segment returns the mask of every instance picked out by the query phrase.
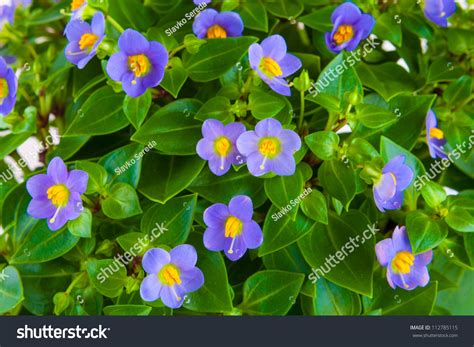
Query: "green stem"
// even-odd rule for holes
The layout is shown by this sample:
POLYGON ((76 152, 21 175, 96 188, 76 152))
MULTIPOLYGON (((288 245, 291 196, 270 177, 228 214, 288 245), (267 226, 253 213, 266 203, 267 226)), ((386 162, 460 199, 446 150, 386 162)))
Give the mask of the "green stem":
POLYGON ((70 294, 72 290, 76 285, 86 274, 87 273, 83 272, 81 274, 74 279, 68 287, 66 291, 67 294, 70 294))
POLYGON ((328 120, 326 125, 325 128, 326 131, 331 131, 334 124, 338 118, 338 114, 334 112, 330 112, 328 120))
POLYGON ((114 18, 109 15, 108 14, 107 19, 111 24, 113 27, 117 29, 121 33, 125 31, 125 30, 114 18))
POLYGON ((302 91, 300 93, 300 113, 298 125, 298 129, 302 130, 301 129, 303 125, 305 113, 305 99, 304 95, 305 93, 306 92, 302 91))
POLYGON ((242 89, 241 95, 241 99, 246 99, 253 81, 254 76, 254 72, 255 71, 251 70, 248 75, 247 79, 242 89))
POLYGON ((311 45, 311 41, 306 30, 307 29, 297 29, 297 31, 302 42, 304 46, 309 46, 311 45))
POLYGON ((169 59, 167 60, 171 60, 172 57, 179 52, 185 48, 187 47, 183 44, 177 47, 173 50, 171 51, 169 55, 169 59))
POLYGON ((93 207, 94 205, 95 204, 91 201, 93 200, 91 200, 84 195, 81 195, 81 198, 88 206, 93 207))

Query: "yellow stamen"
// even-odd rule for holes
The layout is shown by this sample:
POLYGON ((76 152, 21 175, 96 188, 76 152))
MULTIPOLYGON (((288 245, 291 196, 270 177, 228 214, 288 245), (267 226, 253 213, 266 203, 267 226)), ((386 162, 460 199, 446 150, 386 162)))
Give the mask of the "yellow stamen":
POLYGON ((223 157, 227 156, 232 148, 232 145, 230 141, 227 137, 223 136, 218 138, 217 138, 214 143, 214 147, 216 152, 219 156, 223 157))
POLYGON ((80 49, 83 50, 87 48, 87 49, 91 49, 95 44, 97 42, 98 38, 99 37, 94 34, 90 33, 85 33, 81 38, 79 42, 80 49))
POLYGON ((333 37, 333 41, 338 45, 339 45, 346 42, 350 40, 354 35, 353 27, 350 25, 342 25, 340 26, 339 26, 337 31, 334 35, 333 37))
POLYGON ((231 216, 227 218, 225 225, 225 237, 230 237, 234 238, 237 236, 242 232, 243 224, 238 218, 234 216, 231 216))
POLYGON ((260 63, 260 70, 270 78, 277 77, 281 76, 283 73, 280 66, 276 61, 271 58, 267 57, 263 57, 260 63))
POLYGON ((130 70, 134 73, 136 78, 138 78, 148 73, 151 65, 149 60, 144 54, 140 54, 140 55, 129 56, 128 61, 130 70))
POLYGON ((8 86, 8 82, 4 78, 0 78, 0 99, 2 99, 8 96, 9 90, 8 86))
POLYGON ((176 284, 179 285, 182 283, 180 276, 179 271, 174 265, 170 264, 168 264, 163 267, 158 274, 158 276, 161 282, 169 286, 172 286, 176 284))
POLYGON ((266 162, 268 158, 272 159, 280 153, 281 145, 280 140, 276 138, 264 138, 260 141, 259 146, 259 151, 264 157, 259 169, 263 170, 265 167, 266 162))
POLYGON ((85 2, 85 0, 72 0, 71 5, 71 10, 74 11, 80 8, 85 2))
POLYGON ((439 140, 443 140, 444 138, 444 133, 441 129, 437 128, 431 128, 430 131, 430 136, 431 138, 435 138, 439 140))
POLYGON ((208 39, 221 38, 225 38, 227 37, 227 33, 224 28, 216 24, 209 28, 207 32, 207 37, 208 39))
POLYGON ((59 184, 51 187, 47 190, 47 196, 48 198, 55 206, 60 208, 66 206, 68 202, 70 192, 69 191, 67 187, 63 184, 59 184))
POLYGON ((407 251, 403 251, 396 254, 392 262, 392 267, 395 271, 396 273, 403 274, 409 274, 414 263, 414 258, 415 258, 413 254, 407 251))

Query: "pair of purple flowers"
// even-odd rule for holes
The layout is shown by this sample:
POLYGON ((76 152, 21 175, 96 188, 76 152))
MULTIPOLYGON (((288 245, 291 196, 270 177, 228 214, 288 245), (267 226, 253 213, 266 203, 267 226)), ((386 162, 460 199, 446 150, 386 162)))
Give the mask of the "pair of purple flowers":
POLYGON ((49 163, 46 174, 39 174, 32 177, 27 181, 27 189, 32 198, 27 210, 28 214, 35 218, 42 219, 46 218, 49 227, 53 232, 63 227, 69 220, 73 220, 79 217, 83 209, 81 195, 85 193, 88 181, 88 174, 81 170, 73 170, 68 172, 67 168, 61 158, 56 157, 49 163))
POLYGON ((16 96, 18 87, 18 83, 17 78, 13 70, 7 64, 3 57, 0 57, 0 115, 7 116, 13 109, 15 105, 16 101, 16 96))
POLYGON ((389 284, 394 290, 397 287, 407 290, 413 290, 419 286, 424 287, 429 283, 429 275, 427 265, 431 262, 433 254, 432 250, 415 255, 413 254, 405 226, 400 227, 397 226, 394 231, 392 237, 381 241, 377 243, 375 249, 377 258, 380 265, 387 268, 386 276, 389 284))
POLYGON ((268 118, 257 123, 254 131, 247 131, 243 124, 235 122, 224 126, 220 121, 213 119, 206 120, 202 127, 203 138, 197 144, 196 151, 201 158, 209 161, 209 168, 215 175, 220 176, 228 172, 232 164, 242 164, 246 162, 250 173, 255 176, 261 176, 270 172, 283 176, 293 175, 296 168, 294 153, 301 148, 301 139, 294 131, 283 128, 279 120, 268 118))

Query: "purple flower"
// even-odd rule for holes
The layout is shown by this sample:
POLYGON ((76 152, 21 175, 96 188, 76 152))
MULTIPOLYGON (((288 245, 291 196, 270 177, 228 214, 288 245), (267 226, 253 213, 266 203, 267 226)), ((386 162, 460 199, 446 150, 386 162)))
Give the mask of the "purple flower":
POLYGON ((71 3, 71 9, 72 15, 71 20, 74 20, 81 19, 85 8, 87 5, 87 0, 72 0, 71 3))
POLYGON ((263 243, 263 234, 259 225, 252 219, 253 211, 253 207, 252 200, 247 196, 242 195, 233 197, 228 206, 221 203, 215 204, 206 209, 203 216, 207 228, 204 234, 203 242, 206 248, 212 251, 223 251, 230 260, 235 261, 239 259, 244 255, 248 248, 253 249, 257 248, 263 243))
POLYGON ((0 28, 1 30, 7 21, 8 23, 13 24, 14 18, 14 14, 16 7, 12 4, 14 3, 8 3, 7 1, 7 4, 0 5, 0 28))
POLYGON ((290 87, 284 78, 294 73, 301 68, 302 64, 300 59, 291 54, 287 54, 287 48, 285 40, 281 35, 273 35, 263 40, 261 44, 252 44, 249 48, 249 59, 251 68, 256 71, 262 80, 267 84, 276 92, 282 95, 289 96, 291 95, 290 87))
POLYGON ((237 147, 240 153, 247 157, 247 165, 251 174, 255 176, 260 176, 270 172, 274 173, 281 176, 289 176, 294 174, 296 167, 294 156, 294 152, 298 151, 301 147, 301 139, 294 131, 282 128, 281 124, 277 119, 267 118, 256 124, 255 131, 247 131, 240 136, 237 141, 237 147))
POLYGON ((435 159, 438 157, 441 158, 448 158, 444 150, 444 146, 447 142, 445 138, 444 133, 441 129, 438 128, 438 124, 435 113, 430 109, 426 118, 426 129, 427 143, 429 148, 430 156, 435 159))
POLYGON ((193 0, 193 1, 195 5, 199 5, 203 3, 207 4, 211 3, 212 0, 193 0))
POLYGON ((102 12, 96 12, 92 19, 91 24, 81 20, 73 20, 69 22, 65 30, 66 36, 70 42, 65 49, 65 54, 68 61, 76 65, 79 69, 83 69, 86 65, 96 54, 97 48, 102 41, 105 35, 105 20, 102 12))
POLYGON ((169 253, 163 249, 159 248, 154 248, 147 251, 143 258, 142 265, 147 275, 141 284, 140 293, 143 300, 150 302, 154 301, 160 298, 165 306, 175 309, 181 307, 185 298, 186 293, 193 292, 199 289, 204 283, 204 276, 201 270, 195 266, 197 261, 197 254, 195 249, 192 245, 183 244, 172 249, 169 253))
POLYGON ((17 78, 13 70, 8 66, 3 57, 0 56, 0 115, 7 116, 13 109, 15 105, 16 101, 17 88, 18 86, 17 78))
POLYGON ((168 53, 163 45, 155 41, 149 42, 143 35, 136 31, 131 29, 127 29, 121 35, 119 39, 118 44, 120 51, 112 55, 109 60, 107 66, 107 72, 113 80, 121 82, 123 88, 128 95, 132 97, 138 97, 144 93, 149 88, 156 87, 162 81, 168 61, 168 53))
POLYGON ((456 4, 454 0, 425 0, 423 10, 425 15, 429 20, 438 25, 444 27, 448 26, 447 18, 456 12, 456 4))
POLYGON ((27 189, 29 193, 33 198, 28 207, 27 211, 30 216, 40 219, 47 218, 49 228, 54 231, 59 229, 65 225, 68 220, 73 220, 79 217, 83 208, 82 205, 81 195, 86 191, 88 179, 88 174, 81 170, 73 170, 68 172, 67 168, 61 158, 55 157, 50 163, 47 169, 47 174, 39 174, 32 177, 27 181, 27 189))
POLYGON ((220 176, 228 172, 232 164, 243 164, 245 159, 238 151, 236 146, 236 142, 239 136, 247 130, 243 124, 235 122, 224 126, 220 121, 213 119, 208 119, 203 123, 202 132, 204 138, 199 141, 196 148, 198 155, 203 159, 209 161, 209 168, 215 175, 220 176))
POLYGON ((396 226, 392 237, 378 242, 375 247, 376 254, 378 261, 383 267, 387 267, 387 280, 389 284, 394 290, 397 286, 406 290, 412 290, 419 286, 424 287, 428 284, 430 276, 428 272, 427 265, 431 262, 433 253, 432 250, 419 254, 413 255, 411 246, 408 237, 405 226, 400 227, 396 226))
POLYGON ((371 15, 362 13, 360 9, 355 5, 349 2, 346 2, 337 7, 332 14, 331 19, 334 26, 331 33, 326 32, 325 37, 328 49, 337 54, 343 50, 351 51, 357 48, 361 40, 363 40, 369 36, 375 24, 375 19, 371 15))
POLYGON ((241 36, 244 29, 244 25, 240 15, 235 12, 229 11, 220 13, 213 9, 206 9, 197 16, 193 23, 193 31, 196 36, 201 39, 206 38, 210 39, 217 38, 237 37, 241 36))
POLYGON ((375 203, 380 211, 399 209, 402 205, 403 201, 403 191, 409 187, 413 179, 414 174, 411 168, 404 164, 405 158, 402 154, 395 157, 386 164, 382 171, 382 174, 379 180, 374 184, 373 191, 375 203))

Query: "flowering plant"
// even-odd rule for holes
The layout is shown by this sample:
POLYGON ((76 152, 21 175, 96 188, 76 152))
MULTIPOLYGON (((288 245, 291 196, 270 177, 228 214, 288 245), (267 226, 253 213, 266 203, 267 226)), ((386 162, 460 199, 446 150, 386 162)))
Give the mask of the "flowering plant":
POLYGON ((0 4, 0 314, 65 315, 382 315, 474 314, 472 288, 474 261, 474 141, 472 5, 452 0, 398 1, 368 1, 257 0, 241 1, 197 0, 11 0, 0 4))

